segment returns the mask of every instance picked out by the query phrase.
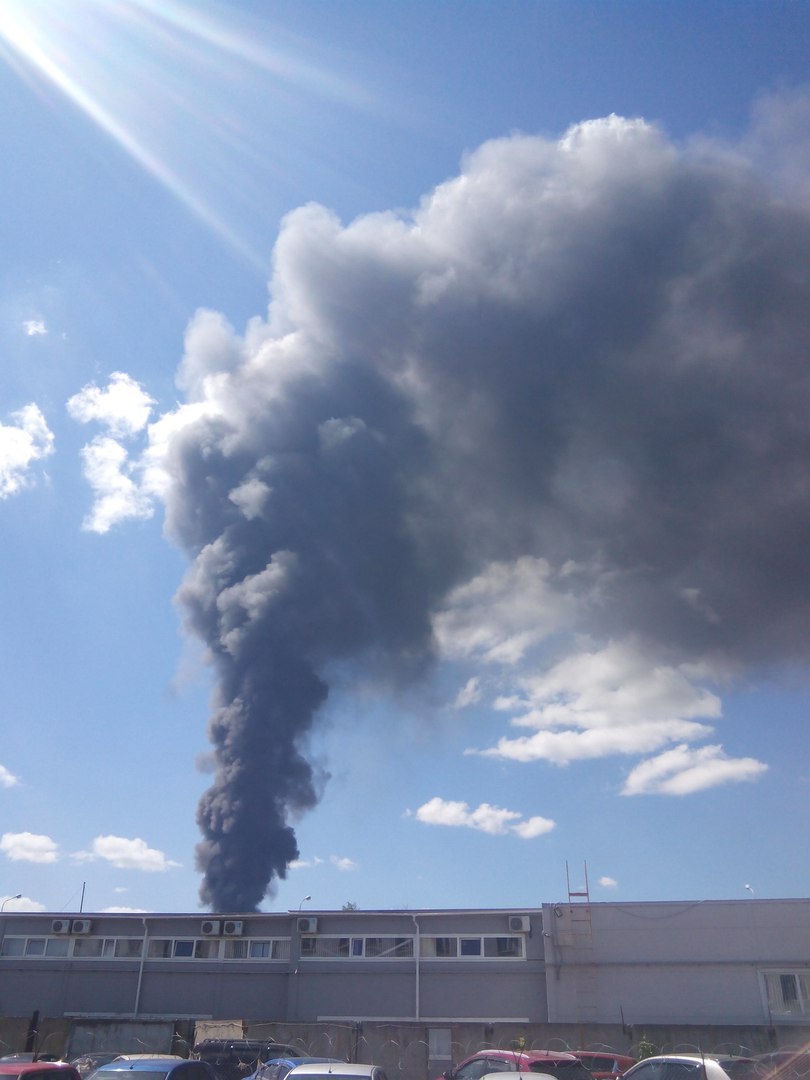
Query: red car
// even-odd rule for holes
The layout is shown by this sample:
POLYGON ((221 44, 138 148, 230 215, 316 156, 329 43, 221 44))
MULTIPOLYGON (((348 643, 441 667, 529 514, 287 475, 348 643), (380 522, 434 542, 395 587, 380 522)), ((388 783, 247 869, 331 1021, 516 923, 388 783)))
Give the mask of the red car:
POLYGON ((78 1070, 74 1067, 64 1062, 56 1062, 40 1060, 32 1061, 19 1061, 0 1061, 0 1080, 81 1080, 78 1070))
POLYGON ((629 1056, 616 1054, 610 1051, 582 1051, 576 1050, 572 1052, 585 1066, 595 1080, 615 1080, 636 1063, 636 1059, 629 1056))
POLYGON ((479 1051, 442 1074, 443 1080, 478 1080, 488 1073, 518 1073, 536 1072, 552 1076, 557 1080, 592 1080, 591 1074, 574 1054, 542 1050, 503 1050, 494 1049, 479 1051))

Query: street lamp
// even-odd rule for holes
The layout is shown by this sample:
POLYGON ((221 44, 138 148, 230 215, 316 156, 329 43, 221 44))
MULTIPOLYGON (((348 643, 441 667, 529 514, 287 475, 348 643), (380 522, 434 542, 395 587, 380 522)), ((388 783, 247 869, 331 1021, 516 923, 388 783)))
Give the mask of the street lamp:
POLYGON ((11 896, 6 897, 0 904, 0 913, 4 912, 5 904, 11 901, 21 899, 23 894, 19 893, 17 895, 11 896))
POLYGON ((299 904, 299 909, 297 910, 301 911, 303 903, 309 901, 312 899, 311 895, 308 895, 303 898, 299 904))

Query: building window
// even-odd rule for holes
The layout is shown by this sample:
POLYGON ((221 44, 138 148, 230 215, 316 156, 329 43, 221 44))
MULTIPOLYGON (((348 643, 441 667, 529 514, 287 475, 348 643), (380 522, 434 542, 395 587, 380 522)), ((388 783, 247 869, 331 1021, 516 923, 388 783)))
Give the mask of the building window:
POLYGON ((804 971, 798 972, 779 971, 763 973, 769 1012, 773 1018, 806 1018, 810 1013, 810 972, 804 971))
POLYGON ((245 939, 241 940, 225 940, 224 945, 224 960, 288 960, 290 953, 290 944, 289 939, 276 939, 262 940, 245 939))
POLYGON ((51 937, 47 939, 46 948, 46 956, 53 957, 67 957, 70 943, 67 937, 62 936, 60 937, 51 937))
POLYGON ((389 960, 393 959, 412 958, 414 954, 413 937, 374 937, 358 938, 319 935, 301 937, 300 954, 301 958, 338 959, 344 958, 389 960))
POLYGON ((120 938, 115 940, 113 955, 117 958, 126 959, 139 959, 142 953, 143 939, 137 938, 120 938))
POLYGON ((5 956, 20 956, 24 955, 25 947, 25 939, 17 937, 4 937, 0 951, 0 955, 5 956))
POLYGON ((74 940, 73 947, 73 956, 83 958, 97 958, 102 956, 104 942, 104 938, 88 938, 82 937, 74 940))
POLYGON ((523 935, 438 936, 425 935, 420 938, 421 957, 425 959, 525 959, 523 935))
POLYGON ((413 956, 413 939, 404 937, 377 937, 373 938, 365 938, 365 957, 408 958, 413 956))

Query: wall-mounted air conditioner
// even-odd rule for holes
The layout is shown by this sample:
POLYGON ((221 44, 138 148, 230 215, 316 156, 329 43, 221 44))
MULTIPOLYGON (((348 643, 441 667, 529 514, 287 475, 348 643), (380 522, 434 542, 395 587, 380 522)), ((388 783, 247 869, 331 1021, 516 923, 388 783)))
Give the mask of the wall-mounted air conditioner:
POLYGON ((218 936, 220 933, 221 924, 220 920, 204 920, 201 924, 201 934, 205 936, 218 936))
POLYGON ((298 934, 313 934, 317 932, 318 928, 318 920, 314 917, 299 917, 297 921, 298 934))
POLYGON ((528 933, 531 928, 530 917, 526 915, 510 915, 508 922, 510 932, 517 933, 528 933))
POLYGON ((70 932, 70 919, 54 919, 51 924, 51 933, 56 934, 66 934, 70 932))
POLYGON ((88 919, 73 919, 71 927, 71 932, 74 934, 90 934, 92 927, 92 922, 88 919))
POLYGON ((243 921, 239 920, 226 920, 223 924, 223 933, 227 936, 238 936, 243 934, 244 930, 243 921))

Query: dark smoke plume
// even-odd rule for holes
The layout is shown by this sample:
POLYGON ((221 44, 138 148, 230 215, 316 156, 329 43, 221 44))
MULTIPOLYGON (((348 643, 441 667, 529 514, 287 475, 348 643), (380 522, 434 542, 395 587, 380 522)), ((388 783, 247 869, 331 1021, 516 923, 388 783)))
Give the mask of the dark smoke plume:
POLYGON ((324 209, 309 205, 286 218, 275 252, 269 319, 252 323, 241 339, 215 313, 199 312, 189 330, 181 377, 189 402, 174 417, 166 455, 169 532, 194 558, 179 596, 190 628, 206 643, 219 680, 211 729, 217 776, 200 803, 202 900, 220 911, 253 910, 298 853, 291 822, 316 803, 321 782, 308 759, 307 742, 332 666, 350 658, 393 678, 414 678, 435 655, 434 616, 451 590, 493 563, 541 556, 551 567, 576 566, 570 586, 587 599, 581 628, 605 641, 631 633, 671 659, 716 657, 738 667, 806 658, 810 631, 810 382, 810 217, 800 201, 778 196, 741 156, 721 149, 677 149, 648 124, 611 118, 574 127, 560 142, 517 136, 484 145, 410 215, 376 214, 344 227, 324 209))

